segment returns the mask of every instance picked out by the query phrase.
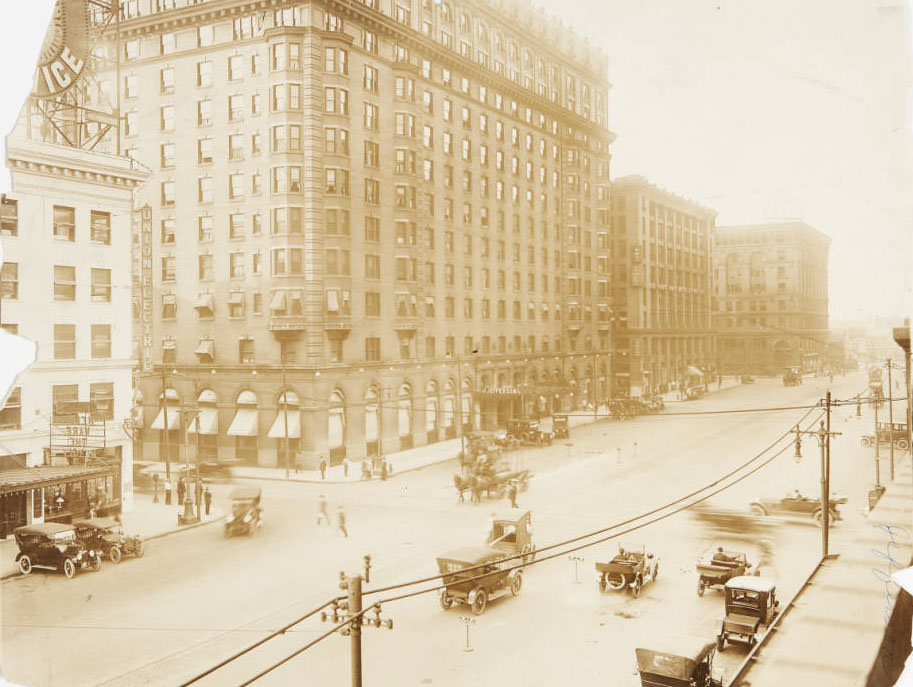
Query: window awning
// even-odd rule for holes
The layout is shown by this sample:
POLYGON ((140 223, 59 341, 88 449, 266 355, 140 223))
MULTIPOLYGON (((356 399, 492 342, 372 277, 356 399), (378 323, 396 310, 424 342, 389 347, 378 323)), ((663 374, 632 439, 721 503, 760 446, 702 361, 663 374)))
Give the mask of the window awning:
POLYGON ((163 350, 176 350, 176 341, 173 339, 167 339, 163 341, 163 350))
POLYGON ((244 294, 241 292, 232 292, 229 297, 229 303, 237 305, 243 304, 244 300, 244 294))
POLYGON ((204 435, 218 435, 218 412, 216 408, 200 407, 199 414, 194 416, 187 429, 187 433, 198 433, 197 424, 199 419, 199 434, 204 435))
MULTIPOLYGON (((286 413, 285 409, 280 409, 277 414, 276 418, 270 429, 268 434, 269 438, 278 439, 284 439, 286 435, 286 413)), ((299 439, 301 434, 300 411, 296 408, 288 410, 287 417, 288 437, 292 439, 299 439)))
POLYGON ((692 365, 687 366, 687 376, 703 376, 703 372, 699 369, 692 365))
POLYGON ((286 292, 282 290, 278 290, 273 293, 270 303, 270 310, 276 312, 286 311, 286 292))
POLYGON ((199 356, 207 356, 210 360, 214 359, 214 341, 211 339, 201 339, 197 348, 194 353, 199 356))
POLYGON ((296 290, 290 291, 289 296, 290 300, 295 301, 302 301, 302 294, 301 290, 296 290))
POLYGON ((258 435, 258 414, 256 408, 239 407, 233 420, 227 432, 228 436, 243 436, 250 437, 258 435))
POLYGON ((162 303, 165 305, 176 305, 176 296, 173 294, 164 294, 162 297, 162 303))
MULTIPOLYGON (((168 430, 175 430, 180 429, 181 425, 180 416, 180 412, 178 408, 174 406, 168 406, 167 410, 168 430)), ((165 408, 161 408, 156 417, 150 426, 150 429, 157 430, 164 430, 165 426, 164 422, 165 418, 165 408)))
POLYGON ((198 296, 194 306, 195 309, 203 309, 214 310, 214 299, 213 294, 206 293, 202 293, 198 295, 198 296))

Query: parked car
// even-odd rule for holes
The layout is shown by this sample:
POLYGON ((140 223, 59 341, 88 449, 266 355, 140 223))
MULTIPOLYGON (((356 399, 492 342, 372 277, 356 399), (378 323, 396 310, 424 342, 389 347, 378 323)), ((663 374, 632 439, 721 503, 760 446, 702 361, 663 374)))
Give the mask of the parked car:
POLYGON ((643 547, 638 551, 623 548, 619 545, 619 553, 613 557, 611 561, 607 563, 596 562, 596 577, 600 591, 604 592, 608 589, 619 590, 630 588, 635 598, 639 596, 644 585, 654 581, 658 578, 659 564, 653 553, 647 553, 643 547))
POLYGON ((715 671, 712 664, 715 652, 716 643, 703 638, 687 635, 668 636, 649 641, 649 648, 635 648, 635 654, 642 687, 722 687, 722 675, 715 671))
POLYGON ((740 383, 743 384, 753 384, 755 381, 754 377, 750 375, 741 375, 740 379, 740 383))
POLYGON ((504 514, 500 517, 496 516, 492 518, 492 524, 487 541, 488 545, 500 551, 509 556, 523 554, 522 558, 513 560, 514 563, 521 561, 527 563, 535 560, 535 546, 532 539, 531 511, 526 511, 519 515, 514 512, 504 514))
POLYGON ((19 550, 16 559, 21 574, 26 575, 30 574, 34 568, 43 568, 61 571, 68 578, 73 578, 78 571, 87 568, 98 571, 101 566, 101 554, 78 540, 74 527, 68 524, 52 522, 19 527, 13 531, 19 550))
MULTIPOLYGON (((697 563, 696 569, 699 575, 697 591, 700 597, 704 592, 710 586, 722 586, 731 578, 745 575, 752 566, 747 560, 745 552, 727 551, 720 546, 709 559, 702 560, 697 563)), ((754 574, 759 574, 757 570, 754 574)))
MULTIPOLYGON (((800 516, 809 516, 819 525, 823 525, 823 509, 820 499, 803 495, 797 490, 781 499, 770 499, 758 498, 750 504, 750 512, 754 515, 762 516, 771 515, 800 516)), ((839 511, 838 506, 847 502, 847 498, 836 494, 829 499, 830 525, 842 518, 839 511)))
POLYGON ((522 586, 522 568, 516 567, 516 561, 504 561, 505 554, 497 549, 490 547, 467 547, 452 551, 437 559, 444 587, 440 590, 440 604, 446 611, 455 603, 468 604, 475 615, 481 615, 486 608, 489 600, 508 593, 515 597, 519 594, 522 586))
POLYGON ((231 513, 225 517, 224 526, 224 535, 228 537, 238 534, 245 534, 251 536, 259 531, 262 526, 262 515, 261 502, 262 490, 257 487, 237 487, 230 492, 231 508, 231 513))
POLYGON ((802 384, 802 376, 796 369, 787 369, 784 373, 782 378, 784 386, 797 386, 802 384))
POLYGON ((551 445, 553 436, 551 432, 543 430, 540 426, 537 420, 524 419, 509 420, 506 427, 508 436, 522 443, 540 445, 551 445))
POLYGON ((78 538, 89 547, 102 555, 107 557, 114 563, 118 563, 124 554, 131 554, 141 558, 145 552, 145 543, 139 535, 125 536, 121 523, 113 518, 91 518, 72 522, 78 538))
POLYGON ((907 437, 907 427, 906 423, 878 422, 876 426, 875 434, 866 434, 861 437, 861 442, 863 446, 868 447, 874 446, 876 442, 882 445, 894 443, 895 448, 902 451, 906 451, 909 447, 909 443, 907 437))
POLYGON ((726 641, 742 643, 752 647, 756 642, 760 625, 769 626, 779 612, 779 602, 776 598, 776 582, 771 578, 755 576, 739 576, 731 579, 725 583, 725 616, 717 642, 720 652, 724 649, 726 641))

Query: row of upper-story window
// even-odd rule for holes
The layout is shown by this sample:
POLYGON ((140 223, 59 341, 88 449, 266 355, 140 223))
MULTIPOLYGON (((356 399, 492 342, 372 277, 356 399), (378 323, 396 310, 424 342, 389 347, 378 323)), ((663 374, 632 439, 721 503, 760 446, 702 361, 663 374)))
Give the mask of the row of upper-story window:
MULTIPOLYGON (((89 386, 89 397, 92 408, 92 422, 112 421, 114 417, 114 382, 91 382, 89 386)), ((22 430, 22 387, 14 387, 9 393, 3 406, 0 410, 0 431, 22 430)), ((61 411, 66 404, 78 401, 78 393, 79 385, 69 385, 52 385, 51 390, 51 403, 52 411, 51 422, 65 423, 73 420, 64 417, 61 411)))
MULTIPOLYGON (((53 278, 49 282, 49 295, 56 301, 76 301, 78 293, 77 284, 77 266, 71 265, 53 265, 53 278)), ((112 289, 111 276, 111 269, 91 267, 87 270, 81 266, 78 272, 89 272, 83 275, 83 279, 87 279, 89 290, 89 299, 93 302, 111 302, 112 289)), ((0 269, 0 297, 7 299, 18 299, 20 274, 19 262, 5 261, 0 269)))
MULTIPOLYGON (((76 242, 77 238, 76 208, 72 207, 53 205, 52 233, 55 238, 63 241, 76 242)), ((18 200, 3 194, 0 198, 0 236, 14 237, 19 235, 19 213, 18 200)), ((92 210, 89 215, 89 239, 92 243, 110 245, 111 241, 111 212, 92 210)))
POLYGON ((80 357, 94 359, 110 359, 112 355, 112 324, 67 324, 52 324, 53 336, 52 359, 57 360, 74 360, 80 357), (77 332, 82 332, 83 338, 78 342, 77 332), (88 337, 88 348, 84 350, 86 339, 88 337))
MULTIPOLYGON (((506 60, 499 50, 473 48, 471 42, 463 39, 455 43, 453 32, 443 29, 435 34, 428 23, 423 23, 423 32, 449 49, 458 51, 461 57, 519 85, 539 98, 547 99, 601 125, 605 124, 606 96, 604 91, 569 69, 537 57, 529 50, 524 50, 522 62, 517 45, 511 40, 506 60)), ((190 30, 157 34, 157 46, 140 38, 132 38, 124 42, 124 58, 128 62, 146 57, 161 57, 187 50, 203 49, 230 41, 226 23, 219 27, 220 40, 216 41, 216 27, 212 25, 197 26, 195 40, 190 30)), ((355 37, 361 50, 400 63, 421 62, 422 74, 431 79, 432 65, 419 48, 414 57, 410 48, 396 40, 379 40, 377 33, 367 28, 358 28, 355 37)), ((274 42, 269 49, 270 66, 272 70, 301 69, 301 47, 298 42, 274 42)), ((233 19, 231 41, 245 40, 262 34, 261 16, 250 15, 233 19)), ((327 12, 323 23, 326 31, 347 33, 342 18, 327 12)), ((251 74, 259 74, 262 68, 258 58, 251 58, 251 74)), ((450 85, 452 77, 448 68, 442 68, 441 82, 450 85)), ((233 78, 241 78, 240 66, 232 65, 233 78)), ((467 83, 463 88, 465 93, 474 90, 467 83)), ((332 71, 341 71, 341 67, 334 63, 332 71)), ((469 82, 469 77, 461 77, 462 81, 469 82)))

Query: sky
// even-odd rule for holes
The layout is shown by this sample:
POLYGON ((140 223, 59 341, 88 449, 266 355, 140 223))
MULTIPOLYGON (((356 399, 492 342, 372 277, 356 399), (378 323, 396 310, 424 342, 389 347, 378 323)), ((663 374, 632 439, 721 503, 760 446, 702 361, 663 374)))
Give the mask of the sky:
MULTIPOLYGON (((911 9, 895 0, 541 0, 535 3, 605 49, 609 58, 609 125, 618 137, 612 147, 612 177, 639 174, 667 189, 718 211, 717 226, 800 218, 832 238, 829 279, 831 320, 910 315, 913 301, 908 274, 913 263, 913 153, 911 142, 911 9)), ((4 66, 0 132, 10 131, 30 82, 52 6, 51 0, 0 1, 0 61, 4 66)), ((0 170, 0 189, 9 190, 8 173, 0 170)))

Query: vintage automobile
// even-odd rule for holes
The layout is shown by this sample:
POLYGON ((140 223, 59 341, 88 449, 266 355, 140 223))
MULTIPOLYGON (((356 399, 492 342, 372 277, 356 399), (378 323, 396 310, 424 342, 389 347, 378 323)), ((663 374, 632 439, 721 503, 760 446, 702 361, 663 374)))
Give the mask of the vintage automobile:
POLYGON ((554 415, 552 419, 552 431, 554 438, 558 439, 563 438, 569 438, 569 419, 568 415, 562 415, 554 415))
POLYGON ((552 433, 541 428, 537 420, 523 419, 515 419, 513 420, 508 420, 506 428, 508 437, 511 437, 521 443, 537 445, 550 445, 552 442, 552 433))
POLYGON ((751 384, 755 382, 755 380, 753 376, 749 375, 745 374, 747 375, 741 375, 740 379, 740 383, 743 384, 751 384))
POLYGON ((875 434, 866 434, 861 437, 861 444, 866 447, 874 446, 876 442, 881 445, 894 443, 895 448, 902 451, 906 451, 909 447, 909 443, 907 437, 907 425, 903 423, 878 422, 876 426, 875 434))
POLYGON ((657 579, 659 570, 659 563, 652 553, 646 553, 644 546, 639 552, 619 546, 619 553, 613 557, 611 561, 607 563, 596 562, 596 577, 600 591, 604 592, 608 589, 619 590, 630 588, 635 598, 639 596, 644 585, 657 579))
POLYGON ((488 534, 487 543, 490 547, 500 551, 507 556, 522 554, 522 558, 512 560, 513 564, 519 562, 528 563, 535 560, 535 545, 532 539, 531 511, 526 511, 519 515, 509 512, 492 518, 491 528, 488 534))
POLYGON ((103 556, 107 556, 113 563, 118 563, 124 554, 131 554, 141 558, 145 552, 145 543, 139 535, 125 536, 121 523, 113 518, 91 518, 72 522, 79 540, 103 556))
POLYGON ((722 687, 722 675, 715 671, 712 664, 715 652, 716 643, 703 638, 689 635, 660 637, 650 642, 649 648, 635 648, 635 654, 642 687, 722 687))
POLYGON ((696 568, 699 576, 697 590, 700 597, 708 587, 714 586, 721 587, 731 578, 745 575, 752 565, 746 558, 745 553, 725 550, 720 546, 710 558, 698 562, 696 568))
MULTIPOLYGON (((233 467, 240 464, 242 461, 230 460, 228 461, 211 461, 201 462, 199 466, 199 474, 202 482, 226 482, 232 479, 233 475, 233 467)), ((179 473, 179 477, 195 482, 197 474, 197 469, 195 465, 190 465, 182 468, 179 473)))
POLYGON ((437 559, 444 587, 440 590, 440 604, 446 611, 455 603, 463 603, 469 605, 474 615, 483 614, 489 600, 508 592, 515 597, 519 594, 522 584, 522 570, 516 561, 504 561, 505 554, 500 550, 490 547, 465 547, 450 552, 437 559))
POLYGON ((802 384, 802 376, 796 369, 787 369, 784 373, 782 379, 784 386, 797 386, 802 384))
MULTIPOLYGON (((750 511, 753 515, 762 516, 770 515, 791 516, 810 516, 819 526, 823 524, 823 510, 820 499, 803 495, 796 489, 794 492, 780 499, 766 499, 758 498, 750 504, 750 511)), ((830 516, 829 521, 829 526, 842 518, 839 511, 838 506, 847 502, 847 497, 833 494, 829 501, 830 516)))
POLYGON ((756 642, 760 625, 769 626, 779 612, 779 602, 776 598, 775 580, 761 576, 739 576, 728 580, 724 585, 725 599, 725 616, 717 642, 718 650, 723 651, 726 641, 742 643, 752 647, 756 642))
POLYGON ((262 526, 262 510, 260 505, 262 493, 261 489, 257 487, 237 487, 230 492, 231 508, 231 513, 225 517, 224 526, 224 536, 229 537, 236 534, 246 534, 251 536, 259 531, 262 526))
POLYGON ((20 552, 15 557, 21 574, 26 575, 30 574, 34 568, 43 568, 61 571, 68 578, 73 578, 77 572, 85 568, 90 568, 97 571, 101 566, 101 554, 78 540, 74 526, 67 524, 53 522, 19 527, 13 531, 20 552))

